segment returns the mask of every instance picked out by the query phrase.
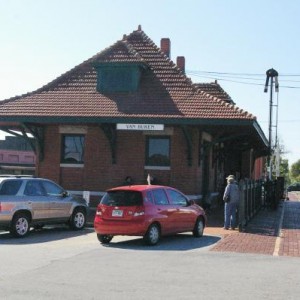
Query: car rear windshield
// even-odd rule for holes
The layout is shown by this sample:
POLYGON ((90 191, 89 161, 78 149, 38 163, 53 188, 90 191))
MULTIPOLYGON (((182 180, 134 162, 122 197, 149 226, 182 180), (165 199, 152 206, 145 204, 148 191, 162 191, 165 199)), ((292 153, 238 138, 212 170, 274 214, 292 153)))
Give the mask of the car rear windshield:
POLYGON ((111 191, 106 193, 103 197, 100 204, 104 204, 110 206, 138 206, 143 204, 143 198, 141 193, 136 191, 111 191))
POLYGON ((20 180, 8 180, 3 182, 0 188, 0 195, 16 195, 22 183, 22 181, 20 180))

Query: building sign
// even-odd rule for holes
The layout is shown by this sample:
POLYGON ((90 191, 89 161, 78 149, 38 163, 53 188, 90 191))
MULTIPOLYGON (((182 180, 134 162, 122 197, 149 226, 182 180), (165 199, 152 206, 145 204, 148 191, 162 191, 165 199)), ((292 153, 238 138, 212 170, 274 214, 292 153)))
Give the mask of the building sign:
POLYGON ((117 123, 117 130, 138 130, 155 131, 160 131, 164 130, 164 125, 162 124, 123 124, 119 123, 118 125, 117 123))

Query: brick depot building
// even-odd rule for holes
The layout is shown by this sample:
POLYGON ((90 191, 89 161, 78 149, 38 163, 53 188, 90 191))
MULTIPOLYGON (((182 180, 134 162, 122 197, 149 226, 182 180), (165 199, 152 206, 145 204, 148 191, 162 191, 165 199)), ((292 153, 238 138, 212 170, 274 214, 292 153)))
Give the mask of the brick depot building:
POLYGON ((0 129, 10 133, 16 129, 27 139, 30 132, 35 138, 36 142, 33 146, 37 157, 36 168, 36 175, 54 180, 69 190, 80 192, 89 190, 92 195, 100 194, 108 188, 123 184, 126 177, 131 177, 134 183, 147 183, 148 173, 157 183, 173 186, 188 194, 200 198, 211 193, 222 192, 226 175, 233 173, 239 177, 256 178, 263 176, 262 157, 267 154, 268 143, 255 117, 237 106, 216 82, 209 84, 193 84, 184 71, 184 57, 178 57, 175 64, 170 58, 170 40, 163 38, 159 49, 140 27, 117 42, 36 91, 0 102, 0 129))

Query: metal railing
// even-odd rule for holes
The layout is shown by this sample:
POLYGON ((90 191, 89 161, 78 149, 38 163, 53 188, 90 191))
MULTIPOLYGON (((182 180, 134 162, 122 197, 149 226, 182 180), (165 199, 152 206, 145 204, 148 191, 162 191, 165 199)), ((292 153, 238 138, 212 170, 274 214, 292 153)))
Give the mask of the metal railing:
POLYGON ((238 221, 240 232, 248 223, 258 212, 262 208, 276 210, 279 202, 283 196, 283 188, 284 182, 278 178, 276 179, 278 180, 268 181, 241 180, 239 183, 240 195, 240 200, 238 214, 238 221))
POLYGON ((240 196, 240 200, 238 214, 238 221, 240 232, 244 226, 245 227, 248 223, 257 213, 265 204, 265 193, 264 184, 262 181, 246 180, 242 180, 239 182, 240 196))

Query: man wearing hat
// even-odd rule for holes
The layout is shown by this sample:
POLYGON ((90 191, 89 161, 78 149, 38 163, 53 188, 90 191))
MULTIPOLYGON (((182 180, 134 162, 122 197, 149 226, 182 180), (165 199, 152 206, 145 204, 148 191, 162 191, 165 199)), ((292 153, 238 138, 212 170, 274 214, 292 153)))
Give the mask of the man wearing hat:
POLYGON ((227 180, 227 185, 224 192, 223 199, 225 203, 224 210, 224 229, 227 230, 230 228, 234 230, 237 224, 236 223, 236 213, 239 202, 239 188, 235 180, 235 176, 234 175, 230 175, 226 178, 227 180))

